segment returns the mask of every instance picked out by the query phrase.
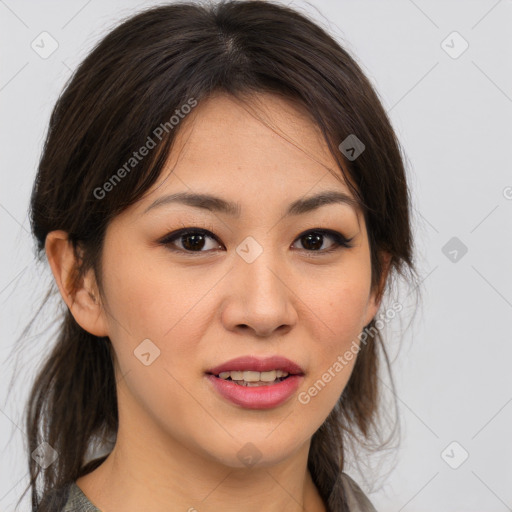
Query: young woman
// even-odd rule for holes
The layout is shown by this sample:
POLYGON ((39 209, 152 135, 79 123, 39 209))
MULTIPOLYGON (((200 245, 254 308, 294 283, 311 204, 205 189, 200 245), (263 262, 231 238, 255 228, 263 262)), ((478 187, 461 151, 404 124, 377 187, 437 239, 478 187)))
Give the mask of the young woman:
POLYGON ((31 221, 39 252, 47 258, 66 310, 55 345, 36 378, 26 413, 33 509, 41 511, 163 512, 176 511, 375 511, 357 483, 344 472, 349 440, 369 441, 379 432, 377 363, 387 357, 379 332, 382 297, 393 275, 413 269, 408 189, 398 141, 376 93, 354 60, 322 29, 299 12, 273 2, 256 0, 220 2, 210 6, 188 3, 161 5, 131 17, 106 36, 77 69, 54 108, 31 199, 31 221))

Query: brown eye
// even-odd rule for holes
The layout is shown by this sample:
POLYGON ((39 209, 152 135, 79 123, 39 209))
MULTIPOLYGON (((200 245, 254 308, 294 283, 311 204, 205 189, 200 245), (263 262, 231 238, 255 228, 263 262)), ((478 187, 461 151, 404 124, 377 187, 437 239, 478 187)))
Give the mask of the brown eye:
MULTIPOLYGON (((170 250, 177 252, 189 254, 199 254, 221 249, 223 248, 216 237, 210 232, 206 230, 197 228, 186 228, 169 234, 158 242, 165 246, 170 250)), ((348 248, 352 246, 350 243, 352 239, 348 239, 336 231, 316 229, 318 230, 311 230, 299 236, 296 241, 301 241, 301 246, 297 249, 312 253, 317 253, 320 255, 332 252, 343 247, 348 248), (330 239, 331 243, 327 248, 323 247, 326 239, 330 239)))
POLYGON ((352 245, 350 243, 352 239, 348 239, 338 232, 327 230, 312 230, 301 235, 298 239, 302 241, 301 244, 303 249, 309 252, 313 252, 326 253, 331 252, 342 247, 348 248, 352 245), (334 241, 328 248, 321 249, 325 241, 325 238, 329 238, 334 241))
POLYGON ((171 250, 179 252, 199 253, 220 248, 217 240, 214 235, 207 231, 198 229, 188 229, 186 230, 182 230, 170 234, 160 241, 160 243, 166 246, 171 250), (208 244, 208 239, 217 241, 215 244, 208 244), (176 247, 176 242, 181 245, 176 247))

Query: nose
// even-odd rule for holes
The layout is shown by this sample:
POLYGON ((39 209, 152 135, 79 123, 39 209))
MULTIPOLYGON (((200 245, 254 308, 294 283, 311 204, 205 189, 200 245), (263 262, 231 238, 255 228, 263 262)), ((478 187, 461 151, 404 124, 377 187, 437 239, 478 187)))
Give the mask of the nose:
POLYGON ((276 256, 269 250, 264 250, 254 261, 250 262, 242 257, 237 255, 225 283, 226 295, 222 305, 221 316, 225 328, 232 331, 250 331, 254 336, 268 338, 275 334, 284 334, 290 331, 297 322, 297 312, 295 306, 292 278, 290 273, 285 271, 284 263, 278 261, 276 256))

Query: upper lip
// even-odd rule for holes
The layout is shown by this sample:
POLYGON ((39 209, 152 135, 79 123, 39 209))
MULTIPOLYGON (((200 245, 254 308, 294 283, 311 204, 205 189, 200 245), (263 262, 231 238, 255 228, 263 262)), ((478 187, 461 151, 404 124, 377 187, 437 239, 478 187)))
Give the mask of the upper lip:
POLYGON ((291 374, 297 374, 302 375, 304 372, 302 368, 296 363, 284 357, 278 355, 265 358, 259 358, 252 356, 244 356, 233 359, 207 370, 207 373, 217 375, 222 372, 233 371, 255 371, 262 372, 274 370, 281 370, 291 374))

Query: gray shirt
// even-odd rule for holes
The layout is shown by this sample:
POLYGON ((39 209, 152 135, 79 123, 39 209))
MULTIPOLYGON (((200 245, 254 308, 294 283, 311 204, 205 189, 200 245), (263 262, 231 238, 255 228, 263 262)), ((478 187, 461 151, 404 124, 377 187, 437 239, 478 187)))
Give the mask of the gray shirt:
MULTIPOLYGON (((352 478, 345 473, 341 473, 340 476, 348 503, 350 512, 376 512, 376 510, 359 486, 352 478)), ((102 512, 98 508, 93 505, 74 481, 69 487, 69 493, 64 507, 61 512, 102 512)))

